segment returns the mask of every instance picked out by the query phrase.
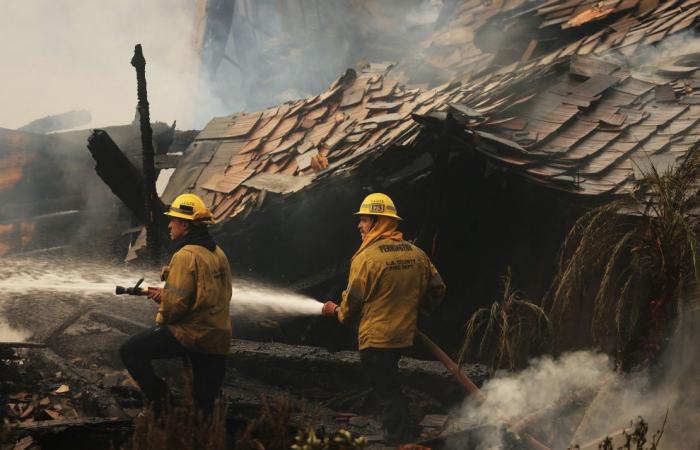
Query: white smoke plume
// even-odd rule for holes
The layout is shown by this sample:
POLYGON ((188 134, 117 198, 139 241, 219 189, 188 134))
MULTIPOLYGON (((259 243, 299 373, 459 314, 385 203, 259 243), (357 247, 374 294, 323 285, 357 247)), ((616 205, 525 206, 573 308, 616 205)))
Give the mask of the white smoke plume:
POLYGON ((318 94, 349 67, 354 67, 359 59, 396 61, 416 47, 431 29, 441 5, 439 0, 384 0, 371 2, 274 0, 234 1, 233 25, 229 36, 209 37, 225 48, 226 58, 216 67, 201 67, 194 49, 194 29, 197 18, 197 2, 193 0, 128 0, 110 1, 56 0, 0 1, 0 28, 5 38, 0 41, 0 52, 6 62, 0 75, 0 127, 17 128, 39 118, 72 110, 86 109, 92 114, 91 128, 130 123, 134 116, 136 100, 135 70, 130 64, 135 43, 142 44, 147 63, 146 70, 152 119, 170 123, 176 119, 180 129, 201 129, 212 117, 265 107, 285 101, 318 94))
MULTIPOLYGON (((517 424, 525 418, 534 416, 548 407, 567 404, 567 400, 578 397, 580 401, 542 416, 523 429, 536 436, 546 436, 552 448, 565 448, 572 444, 587 445, 581 448, 598 448, 596 444, 606 436, 615 436, 622 429, 631 430, 631 423, 641 417, 650 424, 648 438, 660 427, 668 410, 668 418, 660 449, 698 448, 700 441, 700 384, 696 381, 700 357, 699 333, 700 314, 697 310, 685 318, 684 330, 676 334, 662 356, 651 367, 628 374, 622 374, 614 370, 611 360, 605 355, 594 351, 581 351, 565 354, 556 359, 548 356, 533 360, 525 370, 517 373, 499 373, 482 387, 488 401, 480 406, 468 398, 458 414, 472 424, 517 424)), ((480 448, 508 448, 497 435, 484 436, 480 448)))
POLYGON ((698 76, 692 73, 694 68, 700 67, 700 37, 692 30, 668 36, 661 41, 653 45, 641 45, 628 56, 617 50, 613 50, 599 56, 600 59, 629 68, 633 77, 661 84, 672 79, 693 78, 698 76), (664 73, 665 68, 671 69, 671 73, 664 73))
MULTIPOLYGON (((676 58, 682 56, 700 52, 700 39, 693 30, 681 33, 672 35, 655 45, 640 46, 629 58, 632 67, 650 70, 655 70, 664 65, 671 65, 676 58)), ((700 64, 700 55, 695 55, 695 62, 700 64)))
POLYGON ((137 100, 135 70, 130 64, 135 44, 142 44, 147 63, 146 70, 152 119, 170 122, 177 120, 180 129, 202 127, 205 121, 221 111, 219 102, 207 90, 207 86, 196 86, 195 75, 198 68, 193 62, 191 42, 195 2, 191 0, 122 0, 118 1, 46 0, 0 1, 0 25, 4 38, 0 40, 0 50, 5 62, 0 73, 0 127, 16 128, 43 116, 81 109, 90 111, 93 119, 89 126, 96 127, 129 123, 133 120, 137 100))
POLYGON ((485 418, 489 421, 499 421, 511 422, 529 413, 545 407, 561 399, 567 392, 577 392, 595 387, 611 373, 611 363, 607 355, 586 351, 565 354, 559 360, 548 356, 533 360, 528 368, 516 374, 501 373, 487 382, 482 390, 489 400, 479 409, 467 408, 467 414, 470 419, 485 418))

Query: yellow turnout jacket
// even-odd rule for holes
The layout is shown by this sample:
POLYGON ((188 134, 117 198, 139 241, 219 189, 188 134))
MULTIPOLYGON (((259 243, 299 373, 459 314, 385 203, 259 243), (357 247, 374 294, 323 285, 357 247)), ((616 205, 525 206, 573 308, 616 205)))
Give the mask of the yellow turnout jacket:
POLYGON ((231 327, 229 313, 229 307, 232 291, 232 277, 229 262, 224 252, 217 246, 213 252, 199 245, 185 245, 173 255, 169 265, 163 269, 162 278, 166 283, 162 291, 160 307, 155 322, 160 325, 167 325, 173 334, 183 346, 193 351, 212 354, 228 354, 231 340, 231 327))
POLYGON ((428 257, 421 249, 397 237, 380 239, 363 247, 354 256, 351 264, 347 289, 343 292, 338 318, 341 323, 354 324, 358 322, 358 338, 359 350, 370 348, 403 348, 413 346, 418 311, 428 314, 438 305, 444 296, 446 288, 439 274, 428 257))

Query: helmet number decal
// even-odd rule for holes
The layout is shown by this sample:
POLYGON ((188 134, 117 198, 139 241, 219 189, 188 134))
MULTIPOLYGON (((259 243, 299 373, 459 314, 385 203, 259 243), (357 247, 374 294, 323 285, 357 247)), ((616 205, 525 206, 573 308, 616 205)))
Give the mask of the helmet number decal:
POLYGON ((383 213, 385 210, 385 208, 383 203, 372 203, 369 208, 371 213, 383 213))

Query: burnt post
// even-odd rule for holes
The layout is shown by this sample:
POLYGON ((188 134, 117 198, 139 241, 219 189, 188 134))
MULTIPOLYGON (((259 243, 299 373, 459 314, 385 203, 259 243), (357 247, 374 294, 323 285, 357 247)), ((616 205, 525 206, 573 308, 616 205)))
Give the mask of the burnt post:
POLYGON ((159 230, 157 229, 156 206, 159 202, 156 191, 156 182, 154 162, 154 149, 152 139, 152 131, 150 123, 150 116, 145 73, 146 62, 143 54, 141 44, 136 44, 131 64, 136 69, 137 83, 138 108, 143 154, 144 209, 147 237, 147 251, 150 262, 155 263, 160 260, 160 241, 159 230))

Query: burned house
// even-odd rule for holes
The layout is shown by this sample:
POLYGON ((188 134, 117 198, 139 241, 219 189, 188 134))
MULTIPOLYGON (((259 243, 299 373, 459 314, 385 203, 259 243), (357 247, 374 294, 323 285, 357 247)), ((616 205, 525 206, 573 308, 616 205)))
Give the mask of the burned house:
MULTIPOLYGON (((185 190, 201 195, 215 214, 214 236, 230 256, 236 278, 252 278, 322 299, 336 297, 346 282, 349 259, 359 244, 353 213, 367 192, 387 192, 397 203, 404 233, 432 257, 448 285, 448 297, 435 314, 419 326, 453 355, 461 340, 466 319, 479 306, 489 305, 499 294, 501 277, 511 268, 514 286, 536 301, 549 289, 560 244, 576 219, 596 205, 636 193, 639 182, 652 165, 662 170, 680 162, 695 146, 700 130, 700 65, 694 32, 700 8, 696 1, 462 1, 445 1, 435 29, 414 53, 395 63, 365 61, 341 75, 320 94, 253 111, 213 118, 201 131, 160 153, 182 151, 182 155, 161 155, 160 167, 175 167, 160 198, 165 205, 185 190)), ((120 257, 139 257, 147 242, 141 229, 142 193, 134 188, 142 180, 120 176, 140 172, 136 128, 130 127, 127 138, 110 128, 90 138, 110 136, 127 159, 99 169, 107 186, 93 187, 93 179, 68 192, 55 173, 54 161, 74 157, 83 171, 95 165, 83 148, 88 132, 78 132, 81 155, 50 157, 63 134, 42 136, 3 130, 0 194, 8 203, 40 182, 54 196, 22 215, 2 216, 0 227, 12 225, 7 242, 14 252, 34 250, 24 235, 48 213, 69 223, 51 226, 73 231, 82 221, 88 191, 99 193, 97 204, 116 204, 115 192, 131 212, 110 210, 108 217, 121 216, 111 233, 120 257), (48 166, 31 166, 34 156, 48 166)), ((239 371, 224 389, 240 410, 260 408, 253 397, 293 385, 300 397, 329 400, 314 390, 323 381, 334 397, 321 419, 368 434, 377 430, 362 417, 337 415, 345 406, 339 393, 359 378, 357 356, 349 352, 329 354, 319 346, 354 347, 351 335, 333 335, 322 321, 306 318, 275 325, 275 344, 237 341, 229 365, 239 371)), ((108 305, 91 300, 65 313, 66 323, 41 333, 64 358, 86 348, 95 353, 152 323, 147 305, 108 305), (92 339, 95 328, 105 340, 92 339)), ((412 389, 423 389, 443 402, 441 413, 462 393, 436 362, 410 360, 401 368, 412 389)), ((590 343, 586 310, 572 326, 571 348, 590 343)), ((95 378, 111 389, 120 375, 100 373, 95 378)), ((473 366, 463 367, 478 384, 487 373, 473 366)), ((445 433, 445 416, 431 419, 445 433)), ((247 336, 234 318, 234 334, 247 336)), ((412 356, 426 356, 418 344, 412 356)), ((66 241, 63 235, 42 247, 66 241)))
POLYGON ((402 64, 372 63, 346 72, 319 95, 259 111, 214 118, 197 136, 180 161, 161 199, 167 203, 184 190, 200 194, 215 212, 217 238, 229 252, 237 273, 322 297, 336 295, 343 286, 349 257, 357 244, 352 214, 365 193, 382 190, 394 198, 404 219, 403 230, 434 258, 450 289, 446 302, 425 327, 447 346, 453 345, 467 316, 478 306, 490 304, 498 294, 500 276, 511 267, 515 285, 532 298, 541 299, 552 278, 557 250, 573 221, 588 209, 617 196, 629 195, 651 164, 663 170, 683 158, 696 142, 699 113, 695 98, 697 56, 690 51, 694 39, 686 34, 700 13, 694 2, 667 2, 652 8, 647 2, 550 3, 534 6, 517 1, 452 5, 452 16, 431 37, 422 56, 433 66, 440 60, 453 71, 449 82, 427 88, 411 61, 402 64), (516 50, 507 37, 491 52, 479 48, 484 33, 498 24, 517 37, 528 29, 532 36, 558 35, 561 39, 539 45, 533 38, 513 61, 516 50), (673 55, 652 51, 665 40, 686 39, 673 55), (461 66, 470 54, 475 58, 470 66, 461 66))

